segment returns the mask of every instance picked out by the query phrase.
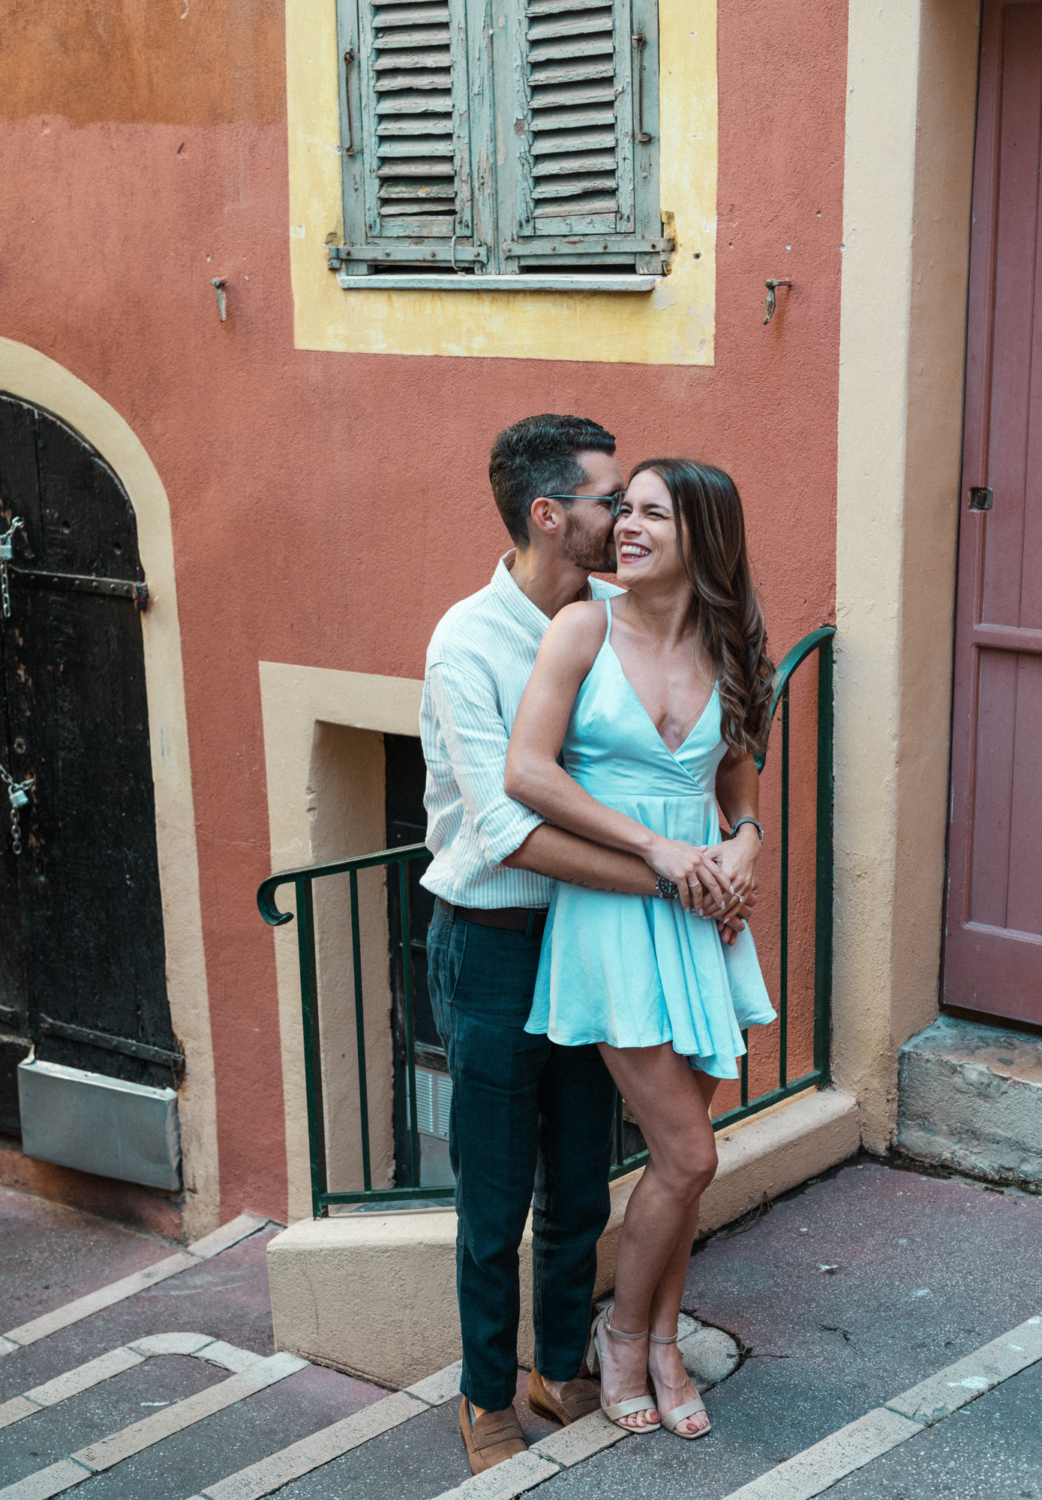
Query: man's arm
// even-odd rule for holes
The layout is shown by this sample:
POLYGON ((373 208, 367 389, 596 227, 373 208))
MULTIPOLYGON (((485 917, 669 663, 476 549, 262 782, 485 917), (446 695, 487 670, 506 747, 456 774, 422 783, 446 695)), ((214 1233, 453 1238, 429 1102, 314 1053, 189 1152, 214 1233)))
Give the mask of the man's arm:
POLYGON ((504 866, 532 871, 566 883, 590 888, 644 896, 656 896, 656 874, 642 858, 604 847, 544 822, 531 831, 518 848, 501 861, 504 866))
MULTIPOLYGON (((608 849, 548 824, 542 824, 531 832, 516 851, 501 861, 507 867, 530 870, 570 884, 634 895, 653 896, 657 894, 655 873, 639 857, 608 849)), ((747 902, 734 908, 724 921, 716 921, 722 940, 726 945, 733 945, 736 935, 742 931, 756 901, 754 892, 747 902)))

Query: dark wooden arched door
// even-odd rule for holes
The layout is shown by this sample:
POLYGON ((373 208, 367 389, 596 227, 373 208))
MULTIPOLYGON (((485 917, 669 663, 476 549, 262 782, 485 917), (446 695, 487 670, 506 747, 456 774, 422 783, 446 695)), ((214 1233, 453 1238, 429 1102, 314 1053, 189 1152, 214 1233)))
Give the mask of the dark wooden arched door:
POLYGON ((157 1087, 170 1084, 178 1061, 168 1005, 140 608, 147 598, 132 504, 115 474, 84 440, 54 416, 0 392, 0 533, 18 516, 24 524, 12 534, 6 613, 0 620, 0 763, 17 783, 34 777, 26 805, 17 810, 20 839, 13 839, 9 787, 0 784, 0 1028, 4 1126, 17 1125, 14 1063, 35 1043, 37 1058, 157 1087))

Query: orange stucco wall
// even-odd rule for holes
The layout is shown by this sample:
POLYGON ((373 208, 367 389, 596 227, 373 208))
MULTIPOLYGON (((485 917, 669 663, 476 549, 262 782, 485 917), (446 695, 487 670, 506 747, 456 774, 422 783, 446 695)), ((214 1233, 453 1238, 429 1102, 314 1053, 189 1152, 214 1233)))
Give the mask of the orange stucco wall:
POLYGON ((651 453, 695 453, 729 468, 743 493, 775 654, 832 614, 843 138, 846 38, 844 9, 824 0, 721 0, 719 22, 720 152, 715 368, 349 355, 295 351, 289 278, 282 7, 273 0, 98 0, 73 8, 44 1, 16 8, 0 63, 2 333, 40 349, 98 390, 140 436, 171 498, 217 1083, 223 1218, 243 1208, 284 1216, 285 1159, 272 942, 255 913, 254 888, 270 870, 257 663, 260 659, 419 677, 429 631, 448 604, 483 584, 507 542, 487 492, 485 468, 491 435, 516 417, 537 410, 583 411, 617 433, 623 467, 651 453), (761 323, 765 277, 794 278, 769 329, 761 323), (210 277, 228 279, 229 321, 220 324, 210 277))

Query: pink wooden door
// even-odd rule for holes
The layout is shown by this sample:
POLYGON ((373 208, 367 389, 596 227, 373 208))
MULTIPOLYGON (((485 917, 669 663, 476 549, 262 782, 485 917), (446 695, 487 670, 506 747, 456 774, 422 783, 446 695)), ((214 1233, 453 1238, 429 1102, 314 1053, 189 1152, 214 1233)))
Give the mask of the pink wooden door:
POLYGON ((1042 198, 1040 194, 1040 141, 1042 137, 1042 2, 985 0, 974 189, 965 436, 955 662, 951 817, 943 995, 945 1003, 1042 1025, 1042 198))

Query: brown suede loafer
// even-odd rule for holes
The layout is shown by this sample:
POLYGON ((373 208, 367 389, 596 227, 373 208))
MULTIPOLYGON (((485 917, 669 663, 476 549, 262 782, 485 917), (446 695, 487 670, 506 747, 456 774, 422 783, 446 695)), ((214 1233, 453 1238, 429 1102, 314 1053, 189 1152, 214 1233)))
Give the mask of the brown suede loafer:
POLYGON ((517 1415, 512 1405, 501 1411, 487 1411, 473 1420, 468 1400, 464 1398, 460 1410, 460 1426, 473 1474, 476 1475, 526 1451, 527 1447, 517 1415))
POLYGON ((600 1404, 600 1388, 594 1381, 577 1377, 563 1385, 560 1398, 555 1397, 545 1384, 541 1375, 533 1368, 530 1373, 528 1384, 528 1398, 531 1409, 543 1416, 568 1425, 598 1408, 600 1404))

